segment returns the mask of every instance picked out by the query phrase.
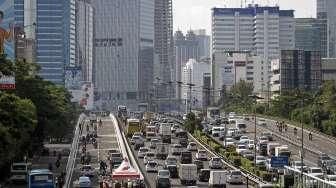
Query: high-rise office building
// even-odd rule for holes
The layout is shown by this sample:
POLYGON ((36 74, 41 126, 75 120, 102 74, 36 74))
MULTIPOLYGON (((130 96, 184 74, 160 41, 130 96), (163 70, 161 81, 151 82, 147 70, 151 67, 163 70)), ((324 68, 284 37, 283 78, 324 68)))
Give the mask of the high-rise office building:
POLYGON ((66 0, 62 1, 54 0, 15 0, 15 14, 17 14, 16 23, 23 27, 27 38, 34 39, 35 47, 35 59, 37 63, 41 68, 39 74, 43 78, 54 83, 63 85, 65 81, 64 71, 66 66, 75 65, 75 44, 76 36, 75 29, 76 31, 75 16, 75 0, 66 0))
POLYGON ((99 100, 95 102, 97 105, 107 109, 115 109, 117 105, 123 104, 127 106, 131 109, 135 110, 138 102, 149 100, 151 88, 153 81, 154 37, 154 0, 141 0, 137 1, 131 0, 116 0, 112 1, 100 0, 91 1, 95 12, 94 23, 94 29, 95 79, 96 95, 99 100))
POLYGON ((196 40, 198 41, 198 51, 199 57, 203 59, 204 58, 210 58, 210 36, 206 34, 206 30, 204 29, 200 29, 196 30, 193 30, 196 36, 196 40))
MULTIPOLYGON (((191 31, 190 31, 185 35, 180 31, 176 31, 174 35, 175 55, 175 76, 174 80, 178 81, 176 82, 181 82, 182 80, 182 72, 183 68, 189 60, 190 59, 200 60, 199 59, 199 51, 198 40, 196 39, 196 35, 191 31)), ((177 99, 181 99, 181 88, 183 88, 179 85, 176 85, 176 97, 177 99)))
POLYGON ((155 64, 154 77, 158 83, 157 88, 157 98, 166 98, 174 96, 174 91, 168 86, 164 84, 168 82, 174 80, 175 76, 174 46, 173 35, 173 21, 172 4, 172 0, 155 0, 155 42, 154 46, 155 52, 155 64))
POLYGON ((77 27, 77 43, 76 52, 77 50, 76 57, 76 66, 81 67, 83 81, 88 82, 93 82, 93 31, 94 24, 93 26, 94 13, 93 8, 89 0, 77 0, 77 10, 76 15, 77 21, 76 19, 77 24, 76 29, 77 27))
MULTIPOLYGON (((281 49, 295 49, 295 27, 294 10, 280 10, 279 7, 262 7, 249 5, 247 8, 212 8, 212 36, 211 53, 227 51, 240 51, 244 50, 253 52, 265 60, 264 69, 269 71, 265 74, 270 74, 270 60, 274 59, 279 57, 281 49)), ((268 80, 264 80, 264 87, 268 81, 268 80)))
POLYGON ((322 79, 322 75, 321 56, 319 51, 290 50, 282 50, 280 59, 273 60, 272 64, 273 76, 272 75, 271 89, 272 93, 277 94, 295 89, 310 90, 314 90, 318 89, 321 85, 322 79))
POLYGON ((317 19, 319 20, 321 31, 321 53, 322 57, 327 57, 332 58, 336 57, 336 14, 335 10, 336 6, 336 1, 334 0, 317 0, 317 19))
POLYGON ((320 35, 321 37, 320 30, 320 25, 318 20, 314 18, 296 18, 295 31, 295 47, 296 49, 300 49, 308 51, 317 51, 321 50, 321 44, 320 35))

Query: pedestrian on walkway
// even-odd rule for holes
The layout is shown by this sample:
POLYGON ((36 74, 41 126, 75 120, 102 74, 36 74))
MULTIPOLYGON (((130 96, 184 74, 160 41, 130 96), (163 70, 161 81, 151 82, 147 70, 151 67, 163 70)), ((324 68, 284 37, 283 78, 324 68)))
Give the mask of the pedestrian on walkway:
POLYGON ((55 164, 55 165, 58 169, 60 166, 60 160, 57 160, 55 164))

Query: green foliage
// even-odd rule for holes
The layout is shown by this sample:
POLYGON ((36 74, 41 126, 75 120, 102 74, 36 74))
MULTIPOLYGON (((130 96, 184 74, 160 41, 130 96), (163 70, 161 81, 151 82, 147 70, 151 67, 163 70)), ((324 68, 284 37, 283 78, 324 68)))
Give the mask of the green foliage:
POLYGON ((184 126, 188 132, 193 133, 197 130, 199 130, 201 126, 200 127, 201 122, 200 119, 197 119, 194 113, 190 113, 188 114, 187 115, 187 119, 184 124, 184 126))
POLYGON ((71 96, 64 87, 54 85, 50 82, 44 80, 35 73, 39 68, 36 64, 19 61, 14 63, 2 56, 0 58, 0 72, 5 75, 10 75, 15 74, 16 86, 16 90, 0 91, 0 170, 5 173, 8 169, 8 164, 13 161, 23 160, 23 156, 32 154, 33 148, 36 152, 42 144, 44 139, 51 137, 61 138, 68 134, 76 115, 76 110, 70 100, 71 96))

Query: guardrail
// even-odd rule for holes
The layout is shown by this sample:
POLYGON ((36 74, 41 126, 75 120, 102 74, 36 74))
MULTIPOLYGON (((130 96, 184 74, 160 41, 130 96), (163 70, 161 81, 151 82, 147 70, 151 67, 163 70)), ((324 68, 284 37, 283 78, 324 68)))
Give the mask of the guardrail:
POLYGON ((71 147, 70 155, 69 155, 66 167, 66 173, 65 182, 63 186, 63 188, 67 188, 70 187, 74 167, 77 154, 79 137, 80 131, 79 125, 84 119, 86 117, 85 114, 81 114, 78 119, 74 133, 74 136, 73 141, 71 147))
MULTIPOLYGON (((193 134, 188 133, 189 137, 190 137, 194 140, 206 150, 211 154, 218 157, 222 158, 223 163, 230 168, 234 170, 240 170, 245 178, 246 178, 254 183, 258 185, 258 184, 262 184, 266 183, 259 177, 242 168, 238 168, 234 166, 228 162, 223 159, 226 158, 222 155, 217 153, 216 154, 214 150, 210 150, 209 147, 205 147, 208 145, 196 139, 196 138, 191 135, 193 134)), ((173 118, 175 121, 183 125, 184 121, 174 118, 173 118)))

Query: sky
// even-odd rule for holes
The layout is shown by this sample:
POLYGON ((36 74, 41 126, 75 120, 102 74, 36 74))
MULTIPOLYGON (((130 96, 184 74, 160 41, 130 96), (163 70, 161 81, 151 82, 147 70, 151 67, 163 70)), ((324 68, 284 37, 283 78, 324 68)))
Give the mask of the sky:
MULTIPOLYGON (((209 35, 211 28, 211 8, 216 7, 220 8, 225 7, 224 5, 229 8, 232 7, 240 7, 241 0, 173 0, 173 13, 174 31, 178 30, 182 30, 184 32, 191 29, 206 29, 209 35)), ((280 7, 280 9, 291 9, 295 10, 295 17, 299 18, 304 17, 316 17, 316 0, 254 0, 254 2, 263 5, 267 4, 272 5, 278 4, 280 7)), ((253 0, 246 0, 247 4, 253 0)), ((245 2, 245 0, 242 1, 245 2)))

